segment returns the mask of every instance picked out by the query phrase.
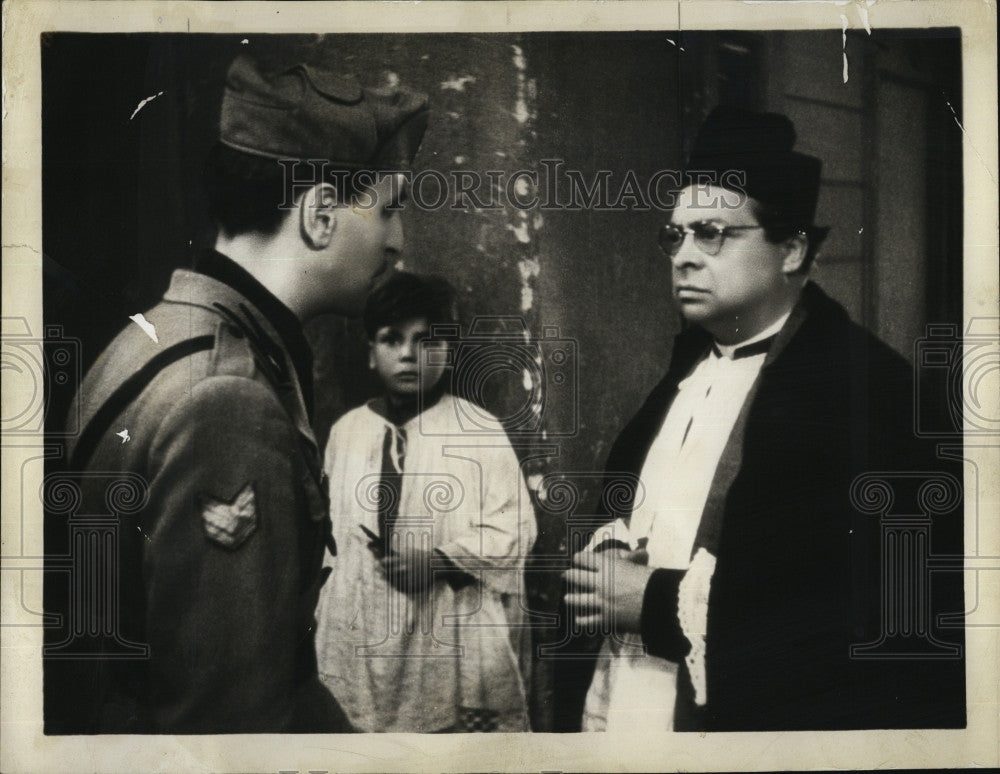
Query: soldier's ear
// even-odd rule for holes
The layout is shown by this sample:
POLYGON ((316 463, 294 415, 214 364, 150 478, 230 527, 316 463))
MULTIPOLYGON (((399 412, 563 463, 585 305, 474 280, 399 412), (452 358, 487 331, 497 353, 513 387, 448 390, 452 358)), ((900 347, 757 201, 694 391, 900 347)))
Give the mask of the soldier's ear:
POLYGON ((376 367, 376 364, 374 348, 374 343, 370 341, 369 346, 369 369, 373 371, 376 367))
POLYGON ((807 235, 802 232, 798 232, 784 243, 785 254, 782 265, 782 270, 784 274, 794 274, 800 270, 804 262, 808 249, 809 244, 807 235))
POLYGON ((299 202, 300 231, 304 241, 315 250, 325 249, 330 243, 337 225, 338 208, 335 188, 327 183, 321 183, 314 186, 304 193, 299 202))

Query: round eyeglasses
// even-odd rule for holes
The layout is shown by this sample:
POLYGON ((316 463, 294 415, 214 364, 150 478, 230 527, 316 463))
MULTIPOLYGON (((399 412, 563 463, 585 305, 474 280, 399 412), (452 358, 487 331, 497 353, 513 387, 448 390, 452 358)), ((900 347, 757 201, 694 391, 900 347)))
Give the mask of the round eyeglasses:
POLYGON ((723 226, 709 221, 692 223, 689 228, 672 223, 664 224, 659 233, 659 245, 661 249, 668 257, 673 258, 679 251, 688 233, 693 234, 694 244, 703 252, 711 256, 717 255, 721 251, 725 238, 738 231, 763 229, 761 225, 731 226, 723 226))

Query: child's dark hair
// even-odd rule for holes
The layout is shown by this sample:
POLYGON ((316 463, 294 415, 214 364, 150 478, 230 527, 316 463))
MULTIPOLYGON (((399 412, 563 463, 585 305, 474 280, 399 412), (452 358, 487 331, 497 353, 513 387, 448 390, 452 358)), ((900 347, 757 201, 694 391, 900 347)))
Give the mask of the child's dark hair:
POLYGON ((369 340, 373 341, 379 328, 423 316, 431 326, 456 323, 455 292, 451 285, 439 276, 421 276, 406 272, 398 272, 370 293, 363 314, 363 324, 369 340))

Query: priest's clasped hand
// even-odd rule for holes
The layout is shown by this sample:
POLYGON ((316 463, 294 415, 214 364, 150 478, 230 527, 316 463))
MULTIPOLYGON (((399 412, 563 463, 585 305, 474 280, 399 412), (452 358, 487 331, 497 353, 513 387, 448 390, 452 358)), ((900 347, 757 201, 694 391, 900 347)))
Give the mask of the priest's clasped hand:
POLYGON ((619 632, 639 633, 644 591, 654 568, 636 562, 635 552, 628 554, 622 551, 614 550, 598 554, 587 551, 582 551, 574 555, 571 568, 564 573, 567 589, 564 601, 581 627, 602 627, 619 632))

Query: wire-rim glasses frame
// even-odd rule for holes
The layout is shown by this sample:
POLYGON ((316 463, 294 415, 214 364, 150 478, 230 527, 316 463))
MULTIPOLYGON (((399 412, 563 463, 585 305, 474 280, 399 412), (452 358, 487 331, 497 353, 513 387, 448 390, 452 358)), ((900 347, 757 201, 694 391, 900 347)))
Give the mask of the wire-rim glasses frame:
POLYGON ((722 225, 708 221, 692 223, 690 227, 686 227, 673 223, 667 223, 660 229, 658 243, 660 248, 668 258, 672 258, 677 255, 687 235, 692 233, 695 245, 703 252, 711 256, 717 255, 721 250, 726 238, 734 233, 747 230, 759 230, 765 227, 760 225, 722 225))

